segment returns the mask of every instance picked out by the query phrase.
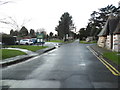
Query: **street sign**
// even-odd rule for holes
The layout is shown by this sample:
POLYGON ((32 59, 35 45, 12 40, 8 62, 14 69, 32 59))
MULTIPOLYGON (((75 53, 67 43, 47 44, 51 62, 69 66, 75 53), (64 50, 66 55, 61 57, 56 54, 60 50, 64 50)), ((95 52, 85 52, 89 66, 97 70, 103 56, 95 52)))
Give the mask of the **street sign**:
POLYGON ((37 39, 43 39, 44 34, 43 36, 43 34, 38 34, 37 37, 37 39))

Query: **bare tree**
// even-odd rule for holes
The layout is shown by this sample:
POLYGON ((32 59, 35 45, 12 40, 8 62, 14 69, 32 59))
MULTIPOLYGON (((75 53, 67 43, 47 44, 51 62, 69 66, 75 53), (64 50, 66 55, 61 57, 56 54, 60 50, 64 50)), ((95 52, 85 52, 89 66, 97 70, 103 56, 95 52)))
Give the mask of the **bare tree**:
POLYGON ((17 30, 19 29, 19 27, 16 21, 16 20, 9 16, 6 18, 0 19, 0 23, 6 24, 11 26, 13 28, 17 30))
POLYGON ((23 22, 21 26, 21 27, 26 26, 24 25, 31 21, 31 19, 28 19, 24 18, 23 22))
POLYGON ((16 30, 20 30, 23 26, 26 26, 24 25, 30 21, 30 19, 24 19, 22 24, 20 25, 18 24, 16 19, 10 16, 5 17, 7 18, 0 19, 0 23, 2 23, 8 25, 14 29, 16 30))
POLYGON ((37 33, 43 33, 43 31, 46 35, 46 32, 44 28, 39 28, 38 30, 37 28, 37 33))
MULTIPOLYGON (((5 18, 0 19, 0 23, 8 25, 11 27, 12 27, 12 29, 19 30, 24 26, 26 26, 24 25, 30 21, 30 19, 25 19, 24 17, 23 23, 20 25, 18 24, 16 19, 15 18, 10 16, 6 16, 5 18)), ((6 4, 9 3, 13 3, 15 1, 13 0, 8 0, 10 1, 6 0, 0 0, 0 5, 6 4)))
POLYGON ((13 1, 1 0, 0 1, 0 5, 2 5, 13 2, 13 1))

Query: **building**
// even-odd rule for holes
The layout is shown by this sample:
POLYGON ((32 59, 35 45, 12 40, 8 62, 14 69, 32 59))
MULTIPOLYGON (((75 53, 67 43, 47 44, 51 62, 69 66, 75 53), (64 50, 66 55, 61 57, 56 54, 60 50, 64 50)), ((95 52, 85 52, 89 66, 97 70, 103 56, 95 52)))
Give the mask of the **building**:
POLYGON ((104 47, 108 49, 113 51, 120 52, 120 14, 119 12, 118 16, 113 16, 115 15, 111 14, 106 22, 104 27, 98 35, 99 36, 98 43, 97 43, 99 47, 104 47))
MULTIPOLYGON (((113 51, 115 51, 120 52, 120 20, 119 22, 115 31, 114 30, 113 41, 113 51)), ((120 19, 120 18, 119 17, 119 19, 120 19)))

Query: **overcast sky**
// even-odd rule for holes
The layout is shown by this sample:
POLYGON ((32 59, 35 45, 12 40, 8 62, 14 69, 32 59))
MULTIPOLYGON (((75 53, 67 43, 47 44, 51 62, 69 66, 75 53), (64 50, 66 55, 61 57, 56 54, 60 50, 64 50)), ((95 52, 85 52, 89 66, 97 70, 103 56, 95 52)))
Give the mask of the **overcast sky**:
MULTIPOLYGON (((55 32, 55 28, 58 24, 58 20, 59 21, 61 16, 64 12, 68 12, 73 18, 73 21, 76 27, 77 27, 77 31, 81 28, 86 27, 86 26, 88 22, 89 17, 90 19, 90 13, 91 15, 92 11, 96 11, 100 8, 106 7, 108 5, 112 4, 116 6, 118 6, 118 4, 119 0, 12 0, 15 1, 7 4, 1 5, 0 6, 0 19, 4 18, 5 17, 10 16, 15 19, 19 26, 22 25, 23 21, 27 22, 26 23, 25 26, 28 30, 32 29, 36 30, 40 28, 44 28, 47 32, 48 33, 52 31, 52 32, 57 33, 55 32)), ((12 27, 8 26, 9 25, 4 25, 0 23, 0 28, 1 32, 9 33, 12 27)))

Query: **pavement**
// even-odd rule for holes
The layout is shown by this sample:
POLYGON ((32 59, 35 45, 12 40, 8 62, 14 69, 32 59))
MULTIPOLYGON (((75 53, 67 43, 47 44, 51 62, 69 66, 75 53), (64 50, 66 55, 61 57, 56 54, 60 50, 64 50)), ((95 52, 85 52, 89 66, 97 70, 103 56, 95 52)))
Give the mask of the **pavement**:
POLYGON ((63 44, 64 43, 52 42, 45 42, 44 46, 50 46, 48 47, 54 46, 58 46, 63 44))
POLYGON ((102 48, 100 47, 95 44, 94 45, 90 45, 91 48, 96 51, 99 55, 103 55, 104 52, 113 52, 110 50, 106 50, 108 49, 102 48))

